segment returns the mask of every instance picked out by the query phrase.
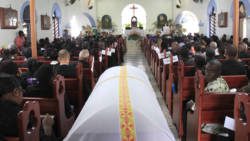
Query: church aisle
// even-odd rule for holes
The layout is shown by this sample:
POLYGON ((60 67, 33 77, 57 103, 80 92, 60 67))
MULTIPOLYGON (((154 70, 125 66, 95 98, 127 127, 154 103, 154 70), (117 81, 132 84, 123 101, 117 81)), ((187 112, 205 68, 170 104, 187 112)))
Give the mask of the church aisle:
POLYGON ((127 52, 124 57, 124 64, 122 65, 129 65, 137 67, 146 72, 146 74, 147 74, 152 86, 153 87, 156 94, 162 110, 167 120, 169 127, 172 131, 176 139, 178 139, 177 131, 175 127, 169 114, 169 112, 166 106, 160 91, 154 78, 149 66, 143 53, 141 50, 141 49, 138 42, 133 40, 128 40, 127 43, 127 52))

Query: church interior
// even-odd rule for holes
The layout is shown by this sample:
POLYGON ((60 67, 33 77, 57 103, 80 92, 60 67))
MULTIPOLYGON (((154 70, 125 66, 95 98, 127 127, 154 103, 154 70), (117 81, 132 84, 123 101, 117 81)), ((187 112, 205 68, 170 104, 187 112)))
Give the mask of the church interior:
POLYGON ((250 82, 250 0, 119 0, 0 0, 0 141, 250 141, 250 95, 250 82))

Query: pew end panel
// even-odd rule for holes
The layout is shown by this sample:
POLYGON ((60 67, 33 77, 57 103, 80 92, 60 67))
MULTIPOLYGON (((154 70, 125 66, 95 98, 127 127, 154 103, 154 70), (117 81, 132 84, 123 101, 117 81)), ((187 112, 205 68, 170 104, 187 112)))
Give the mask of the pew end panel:
POLYGON ((70 129, 74 122, 74 115, 70 116, 72 117, 67 118, 65 112, 64 96, 65 92, 65 82, 63 77, 59 75, 57 75, 53 82, 54 89, 53 92, 53 98, 47 98, 29 97, 24 97, 23 100, 26 101, 38 101, 40 106, 40 110, 41 114, 46 114, 55 115, 55 118, 57 134, 60 137, 65 137, 70 129))
POLYGON ((35 101, 27 101, 24 103, 23 110, 18 113, 18 121, 19 133, 19 137, 5 137, 4 139, 7 141, 39 141, 40 139, 40 129, 41 123, 40 114, 40 110, 39 103, 35 101), (32 120, 31 118, 32 116, 32 120), (31 124, 31 128, 30 126, 31 124))
POLYGON ((248 124, 250 115, 250 110, 249 112, 250 106, 250 102, 249 104, 250 98, 247 94, 239 94, 235 97, 234 106, 234 110, 235 128, 235 141, 249 141, 250 139, 250 132, 249 127, 250 125, 248 124))

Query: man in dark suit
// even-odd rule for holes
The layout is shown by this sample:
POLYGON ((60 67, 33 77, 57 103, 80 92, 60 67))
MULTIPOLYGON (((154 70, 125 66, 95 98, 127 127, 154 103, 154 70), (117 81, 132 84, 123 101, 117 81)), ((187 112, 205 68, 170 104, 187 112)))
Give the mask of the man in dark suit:
POLYGON ((58 54, 58 58, 59 64, 56 68, 56 73, 61 75, 65 77, 76 77, 76 68, 75 64, 70 64, 70 56, 69 52, 65 49, 63 49, 59 51, 58 54))

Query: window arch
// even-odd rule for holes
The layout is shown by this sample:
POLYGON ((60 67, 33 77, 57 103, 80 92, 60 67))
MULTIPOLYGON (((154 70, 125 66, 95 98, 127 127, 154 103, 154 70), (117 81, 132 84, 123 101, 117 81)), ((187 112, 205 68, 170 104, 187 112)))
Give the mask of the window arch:
POLYGON ((85 15, 88 19, 92 27, 96 27, 96 23, 94 19, 89 13, 85 12, 82 14, 85 15))
POLYGON ((61 21, 62 15, 60 7, 57 3, 54 3, 53 7, 52 8, 52 19, 53 29, 52 27, 53 31, 53 37, 55 38, 59 38, 61 36, 62 30, 61 21))
POLYGON ((184 11, 182 12, 176 17, 175 24, 181 25, 183 30, 183 34, 188 35, 186 34, 192 33, 190 34, 198 33, 199 31, 199 23, 198 19, 195 14, 189 11, 184 11))

